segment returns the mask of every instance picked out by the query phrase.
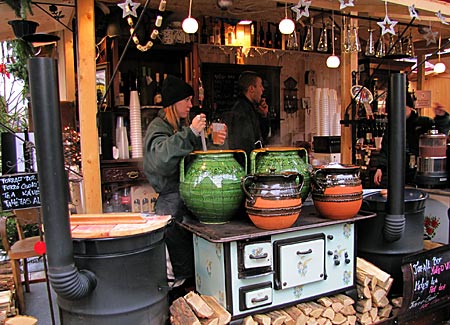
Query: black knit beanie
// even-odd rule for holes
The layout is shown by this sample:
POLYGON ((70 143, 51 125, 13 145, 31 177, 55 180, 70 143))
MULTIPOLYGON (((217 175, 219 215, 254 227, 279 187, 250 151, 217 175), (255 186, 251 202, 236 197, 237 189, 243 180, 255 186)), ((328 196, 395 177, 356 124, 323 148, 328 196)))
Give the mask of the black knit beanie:
POLYGON ((181 100, 185 99, 190 96, 194 96, 194 91, 192 87, 184 81, 178 78, 171 75, 168 75, 163 81, 161 93, 162 93, 162 103, 163 107, 168 107, 181 100))

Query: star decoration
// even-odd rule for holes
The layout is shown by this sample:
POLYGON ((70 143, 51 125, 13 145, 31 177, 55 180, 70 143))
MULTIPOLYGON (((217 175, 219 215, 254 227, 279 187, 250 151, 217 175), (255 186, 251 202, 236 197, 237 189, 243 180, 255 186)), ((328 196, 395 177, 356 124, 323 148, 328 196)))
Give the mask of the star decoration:
POLYGON ((424 36, 424 38, 427 42, 426 44, 427 46, 432 43, 436 44, 436 37, 438 36, 438 32, 433 32, 431 28, 426 28, 427 32, 424 36))
POLYGON ((123 14, 122 18, 124 18, 130 15, 137 17, 137 13, 136 11, 137 9, 140 5, 140 3, 131 2, 133 1, 131 0, 126 0, 126 2, 117 5, 123 10, 123 14))
POLYGON ((415 8, 415 5, 413 4, 410 6, 408 6, 409 13, 411 18, 413 18, 420 19, 418 14, 415 8))
POLYGON ((340 10, 341 10, 347 7, 354 7, 354 3, 352 2, 355 0, 339 0, 340 6, 340 10))
POLYGON ((298 4, 297 5, 292 7, 291 10, 295 12, 297 14, 296 17, 297 22, 302 16, 309 17, 309 6, 311 5, 311 1, 299 0, 298 4))
POLYGON ((450 25, 449 24, 446 20, 445 18, 442 14, 440 10, 436 13, 436 15, 439 19, 441 22, 442 23, 446 25, 450 25))
POLYGON ((393 20, 391 21, 387 14, 382 22, 377 22, 377 23, 382 29, 382 35, 384 35, 387 33, 389 33, 393 35, 396 35, 394 28, 398 22, 393 20))

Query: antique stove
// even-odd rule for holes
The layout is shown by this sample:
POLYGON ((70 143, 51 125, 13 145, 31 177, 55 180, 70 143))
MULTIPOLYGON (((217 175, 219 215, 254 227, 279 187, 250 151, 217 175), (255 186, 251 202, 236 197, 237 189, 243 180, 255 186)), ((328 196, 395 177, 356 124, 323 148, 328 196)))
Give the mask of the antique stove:
POLYGON ((353 221, 370 217, 374 215, 359 215, 347 220, 331 220, 318 216, 313 206, 305 206, 298 220, 291 228, 269 231, 256 228, 247 220, 241 219, 225 225, 204 225, 192 220, 186 223, 185 227, 194 233, 194 242, 197 291, 203 295, 212 295, 236 318, 293 304, 320 296, 341 292, 354 287, 355 263, 356 258, 355 247, 355 226, 353 221))

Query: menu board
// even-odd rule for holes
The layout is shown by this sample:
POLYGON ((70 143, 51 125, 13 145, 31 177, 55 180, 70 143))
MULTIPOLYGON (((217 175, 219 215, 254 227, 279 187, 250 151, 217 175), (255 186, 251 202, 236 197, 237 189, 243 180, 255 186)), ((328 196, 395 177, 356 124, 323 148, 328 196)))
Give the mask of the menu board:
POLYGON ((19 174, 13 174, 5 175, 0 177, 0 190, 2 209, 7 210, 35 207, 39 207, 41 205, 40 198, 40 191, 37 173, 21 173, 19 174))
POLYGON ((402 267, 404 282, 404 300, 401 313, 407 318, 414 318, 420 313, 434 310, 450 303, 450 245, 443 246, 416 254, 410 255, 404 258, 402 267))

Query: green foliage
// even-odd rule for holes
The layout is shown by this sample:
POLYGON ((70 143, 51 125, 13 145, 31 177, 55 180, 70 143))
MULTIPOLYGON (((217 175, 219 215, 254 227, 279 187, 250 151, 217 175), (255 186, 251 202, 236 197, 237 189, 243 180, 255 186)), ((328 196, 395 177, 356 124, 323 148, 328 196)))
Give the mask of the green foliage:
POLYGON ((34 15, 33 14, 31 6, 31 0, 6 0, 6 3, 14 10, 16 17, 23 18, 21 19, 26 19, 27 15, 27 11, 30 15, 34 15))
POLYGON ((13 58, 11 62, 6 65, 9 72, 16 78, 24 81, 24 87, 22 93, 23 97, 27 96, 29 91, 28 70, 27 63, 28 59, 34 56, 34 49, 31 43, 20 39, 15 39, 7 42, 8 49, 10 50, 13 58))

